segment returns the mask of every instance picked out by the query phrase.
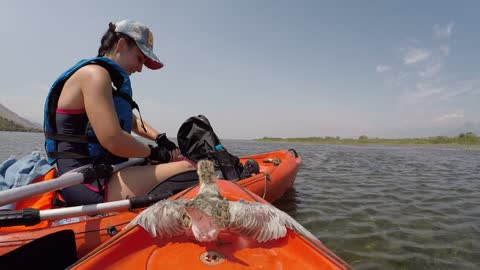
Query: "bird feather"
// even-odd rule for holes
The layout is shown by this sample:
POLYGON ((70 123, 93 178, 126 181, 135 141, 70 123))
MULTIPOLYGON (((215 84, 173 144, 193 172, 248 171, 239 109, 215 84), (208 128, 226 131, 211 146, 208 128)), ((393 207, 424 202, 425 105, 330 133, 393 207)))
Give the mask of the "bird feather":
POLYGON ((170 237, 182 234, 189 228, 189 220, 184 208, 185 202, 182 198, 177 200, 164 200, 156 203, 143 211, 128 224, 127 228, 137 225, 141 226, 153 237, 170 237))
POLYGON ((269 204, 254 202, 246 202, 241 200, 239 201, 229 203, 230 211, 230 222, 228 226, 231 230, 247 237, 253 238, 259 242, 263 242, 280 238, 285 236, 288 228, 297 232, 310 239, 320 241, 299 223, 286 213, 269 204))

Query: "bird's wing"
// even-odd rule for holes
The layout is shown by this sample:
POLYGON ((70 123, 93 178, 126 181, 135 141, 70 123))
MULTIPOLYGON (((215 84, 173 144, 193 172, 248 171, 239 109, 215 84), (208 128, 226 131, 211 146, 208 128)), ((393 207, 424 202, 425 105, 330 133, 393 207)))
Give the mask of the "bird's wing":
POLYGON ((294 230, 304 236, 311 239, 318 240, 317 238, 289 215, 269 204, 252 202, 238 201, 236 202, 230 202, 230 223, 228 227, 233 231, 247 237, 253 238, 259 242, 263 242, 280 238, 286 235, 286 227, 294 230))
POLYGON ((183 220, 185 211, 184 206, 185 201, 180 199, 181 200, 166 200, 160 201, 153 205, 143 211, 128 224, 126 228, 138 225, 142 226, 145 230, 149 232, 152 237, 170 237, 179 235, 185 232, 187 228, 184 224, 183 220))

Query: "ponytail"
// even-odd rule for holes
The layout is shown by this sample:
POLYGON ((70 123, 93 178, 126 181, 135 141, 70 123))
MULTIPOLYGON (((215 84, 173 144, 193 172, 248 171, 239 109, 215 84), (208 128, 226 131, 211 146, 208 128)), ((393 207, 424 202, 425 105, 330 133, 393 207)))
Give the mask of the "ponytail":
POLYGON ((124 38, 127 42, 128 45, 131 46, 136 45, 135 41, 131 38, 128 36, 121 33, 115 32, 116 27, 114 23, 110 22, 108 30, 104 33, 103 37, 102 37, 100 46, 98 50, 98 57, 102 57, 106 55, 110 50, 112 50, 120 38, 124 38))

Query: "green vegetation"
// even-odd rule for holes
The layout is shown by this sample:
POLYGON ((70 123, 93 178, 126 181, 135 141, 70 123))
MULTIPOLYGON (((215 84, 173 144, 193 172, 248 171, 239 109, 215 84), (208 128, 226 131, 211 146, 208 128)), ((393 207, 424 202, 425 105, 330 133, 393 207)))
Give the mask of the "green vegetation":
POLYGON ((455 137, 439 136, 424 138, 407 138, 393 139, 373 138, 369 138, 365 135, 361 135, 358 139, 342 139, 339 137, 332 137, 328 136, 322 137, 287 138, 277 138, 265 137, 261 139, 257 139, 256 141, 263 142, 289 142, 304 143, 327 144, 387 144, 410 145, 428 145, 432 144, 439 145, 452 145, 465 146, 480 145, 480 136, 478 136, 472 132, 465 133, 462 133, 455 137))
POLYGON ((0 131, 9 131, 28 132, 43 132, 39 129, 31 128, 27 128, 20 125, 8 119, 4 118, 0 116, 0 131))

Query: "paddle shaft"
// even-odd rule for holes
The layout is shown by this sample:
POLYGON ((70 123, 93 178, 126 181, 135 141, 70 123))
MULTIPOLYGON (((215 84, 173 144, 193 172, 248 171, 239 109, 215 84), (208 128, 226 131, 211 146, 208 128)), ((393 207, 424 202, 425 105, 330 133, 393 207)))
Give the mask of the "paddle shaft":
POLYGON ((146 195, 135 197, 124 200, 102 203, 89 205, 61 208, 57 209, 39 210, 31 208, 15 211, 10 211, 0 212, 0 227, 5 227, 22 225, 29 226, 35 225, 44 220, 56 220, 71 217, 76 217, 86 215, 96 215, 106 213, 131 210, 146 207, 164 198, 163 196, 159 195, 146 195))
POLYGON ((39 212, 40 220, 55 220, 68 217, 83 215, 95 215, 112 212, 119 211, 125 211, 140 208, 146 207, 164 198, 159 196, 151 195, 144 195, 140 196, 134 197, 128 199, 110 202, 88 205, 69 207, 64 208, 43 210, 39 212))
MULTIPOLYGON (((86 179, 85 178, 85 173, 81 172, 72 172, 74 173, 69 173, 57 178, 45 181, 11 189, 2 191, 0 191, 0 206, 2 206, 14 202, 37 195, 70 186, 83 183, 86 179)), ((113 172, 115 172, 132 165, 143 163, 146 160, 142 158, 134 158, 119 164, 112 165, 113 172)))

